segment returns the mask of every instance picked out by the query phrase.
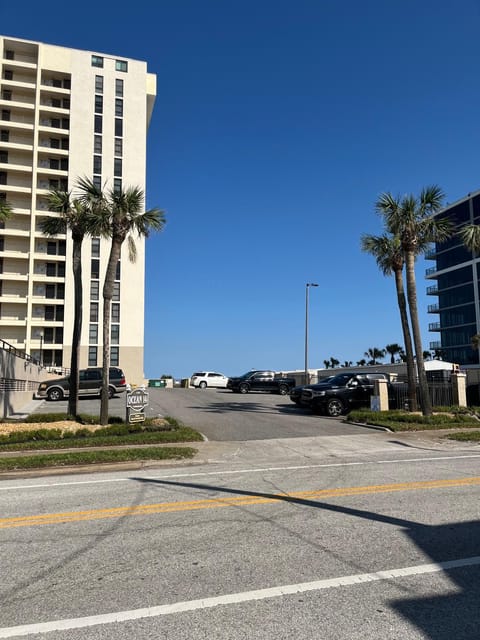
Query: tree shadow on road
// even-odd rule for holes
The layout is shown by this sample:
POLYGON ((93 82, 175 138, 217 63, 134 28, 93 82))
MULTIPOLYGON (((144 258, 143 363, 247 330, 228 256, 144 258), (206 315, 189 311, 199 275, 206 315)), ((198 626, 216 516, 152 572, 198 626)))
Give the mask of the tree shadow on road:
POLYGON ((274 494, 205 484, 145 478, 131 478, 141 483, 157 484, 162 486, 183 487, 229 494, 256 497, 300 505, 383 523, 402 528, 412 542, 432 559, 433 563, 442 563, 471 558, 473 565, 460 567, 443 567, 443 573, 448 576, 456 588, 454 593, 447 595, 427 595, 423 597, 407 599, 403 598, 390 601, 390 606, 422 632, 424 637, 434 640, 478 640, 480 633, 480 522, 476 520, 438 525, 429 525, 370 511, 284 494, 274 494))

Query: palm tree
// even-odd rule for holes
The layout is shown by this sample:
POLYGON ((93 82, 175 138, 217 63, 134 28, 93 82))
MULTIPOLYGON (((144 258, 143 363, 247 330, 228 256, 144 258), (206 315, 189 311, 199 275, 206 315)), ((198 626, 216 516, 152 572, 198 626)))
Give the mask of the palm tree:
POLYGON ((330 367, 330 361, 328 360, 324 360, 323 362, 324 364, 326 369, 329 369, 330 367))
POLYGON ((159 231, 163 229, 165 222, 164 211, 154 208, 143 212, 144 198, 144 193, 138 186, 119 190, 111 189, 104 193, 98 194, 95 203, 95 212, 101 218, 100 225, 102 235, 111 239, 110 253, 106 269, 103 291, 103 376, 101 402, 100 421, 102 425, 108 425, 108 409, 109 393, 108 389, 110 362, 110 331, 111 303, 113 298, 115 277, 123 243, 127 239, 129 259, 134 263, 136 259, 136 249, 134 237, 145 238, 149 236, 150 231, 159 231))
POLYGON ((4 199, 0 199, 0 221, 5 221, 12 216, 13 212, 12 208, 4 199))
POLYGON ((408 195, 401 197, 395 197, 388 192, 381 194, 375 206, 377 212, 383 216, 387 230, 390 234, 399 239, 405 260, 407 297, 410 315, 410 320, 414 343, 419 384, 420 401, 423 415, 428 416, 432 413, 431 402, 425 370, 418 312, 415 272, 415 262, 417 255, 426 251, 432 242, 443 242, 453 234, 452 223, 443 217, 438 219, 432 215, 441 208, 444 196, 443 191, 436 185, 423 188, 418 198, 413 195, 408 195))
MULTIPOLYGON (((394 275, 397 297, 397 302, 400 315, 402 331, 405 344, 405 358, 407 366, 407 373, 409 408, 413 411, 417 411, 416 386, 416 379, 414 354, 407 307, 403 278, 403 271, 405 262, 401 243, 398 237, 384 234, 379 236, 364 235, 361 240, 362 250, 369 253, 375 257, 377 264, 384 275, 394 275)), ((391 354, 391 362, 395 361, 389 347, 396 347, 400 345, 387 345, 386 351, 391 354)), ((394 350, 400 355, 400 351, 394 350)))
POLYGON ((362 359, 356 362, 357 366, 366 366, 367 363, 365 359, 362 359))
POLYGON ((382 358, 385 356, 385 352, 383 349, 379 349, 375 347, 371 348, 369 348, 364 354, 367 358, 371 358, 369 364, 375 365, 377 364, 377 360, 382 358))
POLYGON ((353 361, 344 361, 343 365, 341 366, 345 368, 351 367, 353 363, 351 362, 353 361))
POLYGON ((92 226, 92 213, 85 200, 87 181, 78 181, 82 192, 81 199, 77 198, 72 199, 72 193, 55 189, 50 191, 47 197, 49 210, 59 213, 59 217, 46 217, 39 223, 43 234, 47 236, 54 236, 65 233, 67 229, 71 232, 73 247, 72 262, 74 285, 74 314, 69 389, 68 414, 76 417, 78 413, 79 367, 79 354, 81 335, 83 306, 82 267, 81 256, 83 239, 92 226))
POLYGON ((395 357, 396 355, 400 355, 403 350, 402 346, 396 343, 392 343, 385 346, 385 352, 389 354, 390 356, 390 360, 391 364, 395 364, 395 357))
POLYGON ((340 363, 341 362, 337 359, 331 356, 330 361, 331 368, 333 368, 337 367, 340 363))

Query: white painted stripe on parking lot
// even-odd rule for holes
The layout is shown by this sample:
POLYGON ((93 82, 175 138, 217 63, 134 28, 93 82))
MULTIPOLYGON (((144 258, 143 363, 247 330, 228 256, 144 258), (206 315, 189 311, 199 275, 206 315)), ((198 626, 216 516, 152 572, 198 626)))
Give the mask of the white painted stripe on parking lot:
MULTIPOLYGON (((329 463, 309 465, 302 465, 275 467, 250 468, 233 470, 220 470, 205 472, 182 473, 141 476, 145 479, 157 480, 162 479, 238 475, 271 472, 304 470, 342 467, 369 466, 408 463, 430 462, 452 460, 473 459, 480 458, 480 454, 468 454, 466 455, 421 457, 423 458, 410 458, 385 460, 329 463)), ((7 491, 27 489, 76 486, 80 485, 105 484, 119 482, 136 482, 136 479, 128 478, 109 478, 98 480, 89 480, 45 483, 0 486, 0 491, 7 491)))
POLYGON ((12 638, 58 631, 72 630, 99 625, 105 625, 205 609, 285 596, 313 591, 352 586, 378 581, 399 579, 405 577, 435 573, 463 567, 480 565, 480 556, 437 563, 427 564, 333 578, 236 593, 144 608, 90 616, 23 625, 12 627, 0 628, 0 638, 12 638))

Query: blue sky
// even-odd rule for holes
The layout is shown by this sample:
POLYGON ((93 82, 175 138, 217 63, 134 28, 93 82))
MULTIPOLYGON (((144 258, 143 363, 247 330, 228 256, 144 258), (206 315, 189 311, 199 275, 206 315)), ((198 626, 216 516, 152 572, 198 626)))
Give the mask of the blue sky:
MULTIPOLYGON (((30 1, 1 4, 0 12, 1 33, 66 46, 146 60, 150 72, 157 74, 157 98, 148 138, 147 206, 164 208, 168 222, 164 232, 148 239, 146 269, 145 373, 148 378, 168 374, 183 378, 202 368, 235 375, 252 368, 304 369, 305 282, 317 282, 319 287, 309 292, 309 367, 322 367, 324 359, 360 360, 368 348, 402 341, 393 279, 380 275, 373 258, 360 252, 361 233, 381 233, 381 225, 373 204, 381 192, 416 193, 427 184, 440 184, 449 203, 479 189, 480 101, 478 32, 480 25, 479 0, 364 0, 294 0, 163 0, 135 2, 133 16, 115 2, 71 4, 56 12, 30 1)), ((418 261, 417 278, 424 349, 440 335, 428 333, 428 324, 439 319, 425 310, 435 299, 426 296, 425 268, 434 264, 418 261)))

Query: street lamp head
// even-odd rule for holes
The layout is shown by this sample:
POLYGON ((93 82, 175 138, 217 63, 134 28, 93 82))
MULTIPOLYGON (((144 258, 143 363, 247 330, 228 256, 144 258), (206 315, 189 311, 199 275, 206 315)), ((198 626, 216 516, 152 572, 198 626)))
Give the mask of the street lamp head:
POLYGON ((306 286, 309 287, 317 287, 320 286, 316 283, 307 283, 306 286))

